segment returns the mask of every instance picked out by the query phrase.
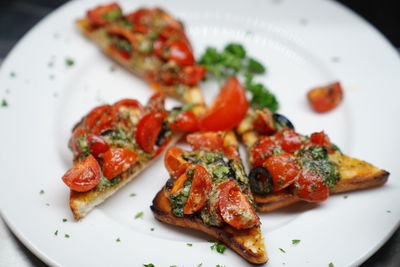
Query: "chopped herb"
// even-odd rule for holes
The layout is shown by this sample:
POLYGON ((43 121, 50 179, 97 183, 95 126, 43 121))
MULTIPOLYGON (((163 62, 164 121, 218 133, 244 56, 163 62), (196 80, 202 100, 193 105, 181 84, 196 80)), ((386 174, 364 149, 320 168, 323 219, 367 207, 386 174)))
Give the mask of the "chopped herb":
POLYGON ((279 249, 280 251, 284 253, 286 253, 286 251, 284 249, 280 248, 279 249))
POLYGON ((334 265, 331 261, 328 266, 330 267, 334 267, 334 265))
POLYGON ((55 237, 56 236, 58 235, 58 231, 57 229, 54 233, 55 237))
POLYGON ((73 60, 69 58, 68 57, 65 61, 65 64, 69 67, 74 65, 75 64, 74 60, 73 60))
MULTIPOLYGON (((101 178, 100 186, 109 187, 111 187, 117 184, 121 181, 121 179, 117 177, 118 178, 114 178, 111 180, 108 179, 103 176, 101 178)), ((78 139, 79 141, 79 136, 78 139)), ((83 151, 82 149, 81 151, 83 151)))
POLYGON ((252 93, 252 97, 250 101, 252 106, 256 108, 266 108, 270 109, 273 113, 277 111, 279 107, 279 104, 275 96, 262 84, 253 82, 253 75, 251 74, 245 74, 245 83, 246 89, 252 93))
POLYGON ((39 194, 44 194, 46 192, 43 190, 44 189, 40 190, 39 194))
POLYGON ((297 244, 301 242, 301 240, 292 240, 292 244, 297 244))
POLYGON ((1 107, 7 107, 8 105, 8 103, 4 98, 1 103, 1 107))
POLYGON ((116 71, 116 67, 114 65, 110 66, 110 70, 109 68, 110 72, 115 72, 116 71))
POLYGON ((226 52, 228 52, 237 57, 242 59, 245 58, 246 54, 246 52, 243 46, 239 44, 235 43, 231 43, 227 45, 224 50, 226 52))
POLYGON ((137 195, 134 193, 132 193, 128 196, 133 197, 137 195))
POLYGON ((66 218, 62 218, 64 219, 61 221, 66 222, 67 222, 67 219, 66 218))
POLYGON ((217 241, 210 247, 213 251, 215 249, 217 252, 222 254, 222 252, 223 254, 226 248, 225 244, 219 241, 217 241))
POLYGON ((10 77, 14 77, 12 78, 16 77, 16 73, 14 72, 10 72, 10 77))
POLYGON ((391 213, 391 210, 388 210, 385 212, 390 213, 391 213))
POLYGON ((154 228, 150 228, 150 231, 154 231, 156 229, 154 228))
POLYGON ((176 265, 170 265, 170 267, 179 267, 176 265))
POLYGON ((103 15, 103 18, 108 21, 113 21, 121 17, 122 15, 121 9, 115 9, 111 10, 107 12, 103 15))
POLYGON ((143 217, 144 213, 141 211, 142 212, 138 212, 135 216, 135 220, 136 219, 143 217))
POLYGON ((50 68, 54 66, 54 63, 53 62, 49 62, 48 64, 48 68, 49 66, 50 68))
POLYGON ((190 247, 194 246, 190 243, 185 244, 190 247))
POLYGON ((260 62, 255 59, 251 58, 249 58, 247 65, 247 71, 251 73, 261 74, 265 72, 265 68, 260 62))
POLYGON ((155 267, 155 265, 151 263, 149 264, 143 264, 144 267, 155 267))
POLYGON ((66 238, 70 238, 70 235, 69 234, 65 234, 64 238, 65 237, 66 238))
POLYGON ((119 237, 118 239, 117 237, 116 242, 120 242, 121 241, 119 237))
POLYGON ((202 267, 202 263, 198 264, 198 266, 196 267, 202 267))
POLYGON ((348 195, 343 196, 344 199, 347 199, 348 197, 348 195))

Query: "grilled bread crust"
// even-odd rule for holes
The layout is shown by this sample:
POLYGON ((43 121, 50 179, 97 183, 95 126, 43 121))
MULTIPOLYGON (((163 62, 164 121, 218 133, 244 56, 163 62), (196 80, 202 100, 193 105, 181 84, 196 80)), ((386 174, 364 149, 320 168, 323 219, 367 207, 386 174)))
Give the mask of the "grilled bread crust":
POLYGON ((249 262, 255 264, 262 264, 268 262, 268 257, 266 252, 260 227, 255 227, 250 229, 238 230, 226 225, 222 227, 215 227, 204 224, 198 216, 194 215, 179 217, 174 216, 171 210, 169 200, 165 188, 162 188, 154 198, 151 208, 156 219, 163 222, 181 227, 194 229, 206 233, 214 238, 223 242, 233 250, 249 262))

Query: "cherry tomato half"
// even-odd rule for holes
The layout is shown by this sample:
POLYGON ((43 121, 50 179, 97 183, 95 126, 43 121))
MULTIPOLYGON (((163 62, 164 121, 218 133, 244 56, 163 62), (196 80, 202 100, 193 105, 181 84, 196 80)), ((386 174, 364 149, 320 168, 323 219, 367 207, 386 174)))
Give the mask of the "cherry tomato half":
POLYGON ((288 186, 294 182, 298 177, 300 175, 301 169, 294 155, 287 153, 283 153, 281 154, 276 154, 271 156, 264 162, 263 166, 267 169, 271 176, 273 183, 273 192, 278 191, 288 186))
POLYGON ((237 126, 245 116, 249 105, 247 100, 245 91, 243 87, 235 77, 230 77, 227 81, 210 107, 205 112, 203 116, 199 120, 199 129, 202 131, 222 131, 231 129, 237 126))
POLYGON ((293 129, 288 128, 284 128, 280 130, 275 134, 275 136, 277 142, 284 151, 289 153, 293 153, 299 149, 302 145, 302 143, 301 136, 294 131, 293 129))
POLYGON ((274 150, 279 147, 278 146, 272 138, 268 136, 262 136, 257 143, 255 143, 251 149, 250 156, 250 162, 252 166, 253 167, 260 166, 264 163, 267 158, 274 154, 274 150))
POLYGON ((198 127, 197 126, 197 116, 191 110, 187 110, 187 111, 182 112, 176 117, 174 119, 170 124, 170 128, 175 131, 179 131, 190 132, 196 131, 198 127))
POLYGON ((135 137, 136 141, 142 149, 144 151, 151 154, 154 150, 159 133, 160 134, 162 127, 162 123, 165 118, 169 115, 165 112, 151 112, 142 117, 137 125, 137 128, 135 137))
POLYGON ((340 104, 343 98, 343 91, 341 86, 339 82, 334 83, 323 87, 313 89, 308 92, 307 95, 308 100, 312 108, 317 112, 323 113, 329 111, 333 109, 340 104))
POLYGON ((218 186, 221 190, 218 203, 220 214, 224 221, 233 227, 237 229, 247 229, 259 225, 259 219, 253 207, 242 192, 241 192, 240 188, 232 179, 218 186))
POLYGON ((164 108, 165 100, 167 97, 166 93, 162 91, 160 91, 153 94, 148 101, 148 102, 145 107, 145 111, 148 112, 158 112, 165 111, 165 106, 164 108))
POLYGON ((79 192, 85 192, 91 190, 99 184, 101 180, 101 169, 99 164, 95 158, 91 154, 83 160, 84 161, 79 162, 72 168, 66 172, 62 178, 63 182, 72 190, 79 192))
POLYGON ((120 6, 116 3, 115 2, 108 4, 99 6, 87 12, 87 17, 92 24, 96 26, 104 26, 110 23, 110 21, 105 18, 105 15, 110 12, 122 12, 120 6))
POLYGON ((91 153, 92 154, 97 158, 98 158, 105 152, 109 150, 109 145, 99 136, 92 134, 88 134, 86 139, 91 153))
POLYGON ((138 154, 135 152, 128 149, 120 148, 112 148, 103 154, 103 173, 106 178, 111 180, 112 179, 130 168, 133 164, 137 162, 138 158, 138 154))
POLYGON ((192 150, 197 150, 212 151, 216 150, 219 151, 223 151, 224 149, 224 142, 222 137, 221 134, 214 132, 199 132, 187 135, 186 140, 189 144, 191 146, 192 150))
POLYGON ((261 110, 256 110, 256 117, 253 123, 253 125, 256 131, 262 134, 269 135, 271 135, 275 133, 276 129, 274 121, 273 114, 269 109, 265 108, 261 110))
POLYGON ((192 183, 189 193, 189 196, 183 210, 184 214, 192 214, 201 209, 206 205, 207 198, 212 186, 212 177, 205 168, 199 165, 195 165, 192 183))
POLYGON ((197 65, 193 65, 195 66, 187 66, 183 68, 178 77, 179 82, 191 86, 197 85, 203 78, 206 74, 206 70, 203 66, 197 65))
POLYGON ((166 152, 164 159, 164 164, 166 168, 170 175, 174 178, 176 178, 180 176, 180 174, 176 175, 177 170, 184 164, 188 162, 181 157, 184 152, 184 150, 178 147, 170 147, 166 152))
POLYGON ((94 126, 98 120, 102 117, 105 112, 110 111, 108 110, 112 107, 109 105, 101 105, 91 110, 87 116, 83 119, 83 125, 86 129, 90 131, 94 126))
POLYGON ((301 172, 301 173, 297 180, 293 183, 292 187, 292 191, 295 195, 304 200, 310 202, 321 202, 325 200, 329 197, 329 187, 323 184, 323 180, 322 177, 309 171, 306 170, 301 172))
POLYGON ((177 65, 182 66, 189 66, 194 65, 195 61, 195 60, 190 47, 187 43, 181 40, 172 40, 174 41, 167 42, 166 45, 168 48, 168 57, 167 55, 168 60, 175 61, 177 65))

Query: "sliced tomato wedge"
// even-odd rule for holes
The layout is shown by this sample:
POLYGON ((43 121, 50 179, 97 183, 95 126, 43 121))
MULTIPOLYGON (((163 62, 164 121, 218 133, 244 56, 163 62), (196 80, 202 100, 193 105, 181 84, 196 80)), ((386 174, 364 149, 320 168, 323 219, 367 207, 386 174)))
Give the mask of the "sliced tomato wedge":
POLYGON ((259 219, 256 213, 254 207, 250 203, 243 193, 241 192, 240 188, 233 180, 229 180, 218 187, 222 190, 220 192, 218 205, 219 207, 220 214, 224 221, 233 227, 237 229, 247 229, 259 225, 259 219))
POLYGON ((143 111, 143 107, 139 101, 132 99, 124 99, 117 101, 113 106, 119 111, 121 107, 123 107, 137 109, 141 111, 143 111))
POLYGON ((231 77, 226 82, 211 106, 206 110, 204 114, 199 120, 199 129, 202 131, 223 131, 231 129, 237 126, 245 116, 249 105, 246 96, 245 90, 243 87, 235 77, 231 77))
POLYGON ((165 100, 167 97, 166 93, 162 91, 158 91, 152 95, 148 101, 148 102, 145 107, 145 111, 148 112, 158 112, 165 111, 165 106, 164 108, 165 102, 165 100))
POLYGON ((109 105, 101 105, 91 110, 87 116, 83 119, 83 125, 87 130, 91 130, 99 119, 103 116, 104 113, 110 110, 111 106, 109 105))
POLYGON ((179 177, 181 173, 177 174, 178 169, 183 165, 187 163, 187 161, 182 158, 182 154, 184 153, 184 150, 178 147, 170 147, 166 152, 164 159, 164 163, 167 170, 172 177, 175 178, 179 177))
POLYGON ((334 83, 323 87, 311 89, 307 94, 308 100, 311 106, 315 111, 320 113, 327 112, 333 109, 338 106, 341 102, 343 98, 343 91, 340 82, 336 82, 334 83))
POLYGON ((295 181, 301 173, 301 169, 294 155, 287 153, 283 153, 281 154, 276 154, 271 156, 265 161, 263 165, 269 172, 271 176, 273 183, 273 193, 287 187, 295 181))
POLYGON ((116 121, 116 115, 111 108, 110 110, 109 108, 109 112, 104 113, 93 127, 91 131, 93 134, 98 135, 107 130, 113 129, 116 121))
POLYGON ((294 131, 293 129, 288 128, 284 128, 280 130, 275 134, 275 137, 277 141, 280 146, 284 151, 289 153, 293 153, 299 149, 302 145, 302 143, 301 136, 294 131))
POLYGON ((177 193, 183 188, 185 183, 188 178, 188 177, 185 170, 177 179, 176 179, 172 188, 169 193, 173 195, 177 193))
POLYGON ((95 158, 91 154, 83 160, 84 161, 79 162, 72 168, 66 172, 62 178, 63 181, 71 190, 79 192, 86 192, 94 188, 100 183, 101 179, 101 169, 99 164, 95 158))
POLYGON ((92 154, 97 158, 101 157, 103 153, 104 153, 109 150, 110 147, 109 146, 101 137, 93 134, 88 134, 86 139, 91 153, 92 154))
POLYGON ((219 151, 223 151, 224 149, 224 142, 222 137, 221 134, 214 132, 196 132, 198 133, 194 133, 187 135, 186 140, 193 150, 197 150, 212 151, 216 150, 219 151))
POLYGON ((269 135, 271 135, 275 133, 276 129, 274 121, 273 114, 269 109, 266 108, 261 110, 256 110, 256 117, 253 123, 255 130, 262 134, 269 135))
POLYGON ((153 10, 144 8, 140 8, 142 9, 139 9, 134 12, 127 15, 127 19, 134 24, 150 25, 152 23, 153 19, 153 10))
POLYGON ((329 186, 324 185, 322 177, 316 174, 315 174, 308 170, 303 170, 297 180, 293 183, 292 187, 292 191, 295 195, 304 200, 310 202, 321 202, 325 200, 329 197, 329 186))
POLYGON ((112 34, 120 36, 127 40, 131 44, 132 48, 136 47, 138 41, 134 33, 130 30, 124 27, 113 24, 108 26, 107 27, 107 32, 108 34, 112 34))
MULTIPOLYGON (((174 39, 174 40, 178 39, 183 41, 189 44, 189 42, 186 36, 181 27, 174 27, 170 25, 167 25, 163 27, 160 32, 160 38, 166 41, 167 40, 174 39)), ((191 48, 190 46, 190 50, 192 50, 191 48)))
POLYGON ((154 152, 154 148, 156 144, 157 140, 162 128, 162 123, 164 119, 169 115, 165 112, 151 112, 142 117, 138 123, 135 138, 137 142, 144 152, 150 153, 154 152))
POLYGON ((240 157, 238 150, 238 147, 235 145, 230 145, 228 146, 224 146, 223 150, 225 155, 229 158, 231 159, 235 159, 240 161, 241 160, 240 157))
POLYGON ((92 24, 96 26, 104 26, 110 23, 111 20, 107 20, 107 13, 110 14, 109 12, 117 12, 122 13, 120 6, 116 3, 115 2, 105 5, 101 5, 87 12, 87 17, 91 23, 92 24))
POLYGON ((179 40, 174 40, 166 43, 167 48, 168 46, 167 58, 168 60, 175 61, 177 65, 182 66, 190 66, 194 65, 195 61, 194 57, 192 53, 191 48, 185 41, 179 40))
POLYGON ((130 168, 133 164, 137 162, 138 158, 138 154, 131 150, 123 148, 112 148, 103 154, 103 173, 106 178, 111 180, 122 173, 130 168))
POLYGON ((192 214, 198 211, 204 207, 206 203, 208 195, 211 189, 212 185, 212 177, 205 168, 200 165, 195 165, 194 170, 193 178, 191 186, 189 193, 189 196, 183 210, 184 214, 192 214))
POLYGON ((178 79, 181 83, 191 86, 197 85, 204 77, 206 74, 207 70, 202 66, 198 65, 193 65, 195 66, 185 66, 179 74, 178 79))
POLYGON ((170 128, 175 131, 193 132, 197 130, 197 117, 194 113, 194 112, 190 110, 185 110, 187 111, 182 112, 177 116, 174 119, 170 124, 170 128))
POLYGON ((278 148, 277 144, 275 142, 271 137, 267 136, 262 136, 257 143, 255 143, 251 149, 250 156, 250 162, 252 166, 252 167, 261 166, 265 162, 267 158, 274 154, 274 150, 278 148))

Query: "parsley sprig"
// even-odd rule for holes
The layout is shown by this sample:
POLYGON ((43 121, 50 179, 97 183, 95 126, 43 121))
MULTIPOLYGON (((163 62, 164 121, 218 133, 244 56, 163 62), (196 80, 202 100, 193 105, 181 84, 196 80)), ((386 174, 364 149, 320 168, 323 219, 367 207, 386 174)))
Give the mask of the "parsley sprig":
POLYGON ((274 113, 278 108, 278 102, 275 96, 269 91, 265 85, 253 81, 255 75, 266 73, 266 69, 260 61, 248 56, 246 50, 241 44, 235 43, 229 43, 222 51, 218 51, 215 47, 207 47, 206 50, 200 59, 199 64, 203 65, 208 71, 208 77, 213 76, 220 82, 232 76, 243 76, 245 81, 245 87, 251 94, 251 98, 250 102, 254 108, 268 108, 274 113))

